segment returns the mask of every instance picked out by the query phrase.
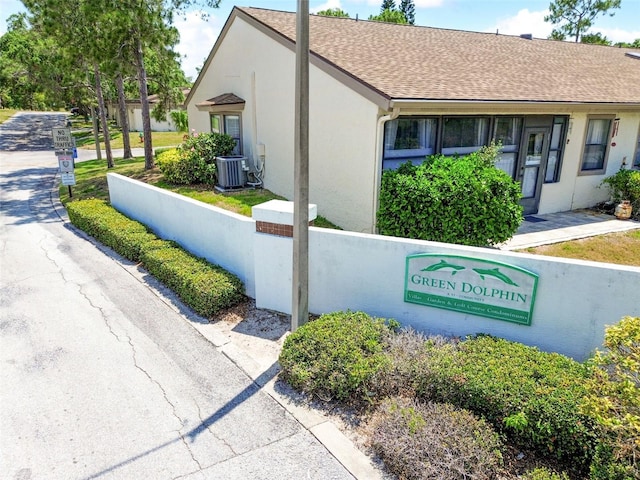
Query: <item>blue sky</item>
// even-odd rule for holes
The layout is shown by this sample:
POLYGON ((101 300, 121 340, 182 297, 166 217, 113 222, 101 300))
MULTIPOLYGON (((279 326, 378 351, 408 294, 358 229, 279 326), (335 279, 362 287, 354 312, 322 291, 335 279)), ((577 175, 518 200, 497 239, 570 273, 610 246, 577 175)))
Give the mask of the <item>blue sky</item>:
MULTIPOLYGON (((530 33, 539 38, 546 38, 553 28, 543 20, 549 6, 550 0, 414 0, 416 7, 416 25, 485 32, 496 32, 515 35, 530 33)), ((204 22, 196 12, 189 12, 186 17, 177 19, 176 24, 182 36, 177 50, 183 55, 182 66, 187 76, 196 77, 196 68, 202 65, 234 5, 255 7, 289 11, 295 11, 297 4, 296 0, 249 0, 240 4, 227 0, 221 0, 220 8, 209 11, 209 18, 204 22)), ((613 41, 632 41, 640 36, 640 0, 622 0, 622 6, 613 17, 598 17, 592 30, 600 32, 613 41)), ((314 12, 327 8, 342 8, 353 18, 357 15, 361 20, 379 12, 381 0, 310 0, 310 11, 314 12)), ((11 14, 26 10, 19 0, 0 0, 0 35, 6 31, 6 20, 11 14)))

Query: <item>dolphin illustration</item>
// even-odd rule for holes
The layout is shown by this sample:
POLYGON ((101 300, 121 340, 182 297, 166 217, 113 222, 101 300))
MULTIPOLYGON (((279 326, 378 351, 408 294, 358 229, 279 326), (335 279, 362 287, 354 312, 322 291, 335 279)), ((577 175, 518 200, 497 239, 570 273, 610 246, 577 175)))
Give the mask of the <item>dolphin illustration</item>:
POLYGON ((500 280, 509 285, 518 286, 516 283, 503 273, 499 271, 499 268, 490 269, 486 269, 474 268, 473 270, 484 280, 486 276, 494 277, 500 280))
POLYGON ((446 262, 445 260, 441 260, 439 263, 433 264, 421 270, 422 271, 436 271, 441 269, 450 268, 454 270, 450 274, 454 275, 460 270, 464 270, 465 267, 460 266, 446 262))

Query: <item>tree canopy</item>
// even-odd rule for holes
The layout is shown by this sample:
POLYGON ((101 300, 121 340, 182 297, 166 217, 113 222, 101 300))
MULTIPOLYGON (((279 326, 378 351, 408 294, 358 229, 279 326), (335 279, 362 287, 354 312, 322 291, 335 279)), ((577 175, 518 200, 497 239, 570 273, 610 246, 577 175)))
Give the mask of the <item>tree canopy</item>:
POLYGON ((324 16, 338 17, 345 18, 349 18, 349 14, 341 9, 339 8, 331 8, 329 9, 328 9, 317 12, 317 15, 324 16))
POLYGON ((621 0, 553 0, 549 6, 550 14, 545 16, 544 20, 551 23, 555 26, 550 38, 563 40, 567 37, 573 37, 575 42, 579 42, 581 38, 593 24, 594 20, 601 15, 607 15, 612 16, 616 13, 613 10, 620 8, 621 0))
POLYGON ((381 6, 380 14, 369 16, 368 20, 390 23, 403 24, 409 24, 413 25, 415 21, 415 9, 414 0, 401 0, 400 6, 396 7, 395 0, 383 0, 381 6))
POLYGON ((401 24, 406 24, 408 23, 403 13, 398 10, 393 10, 387 9, 382 11, 379 15, 371 15, 367 20, 381 22, 401 24))

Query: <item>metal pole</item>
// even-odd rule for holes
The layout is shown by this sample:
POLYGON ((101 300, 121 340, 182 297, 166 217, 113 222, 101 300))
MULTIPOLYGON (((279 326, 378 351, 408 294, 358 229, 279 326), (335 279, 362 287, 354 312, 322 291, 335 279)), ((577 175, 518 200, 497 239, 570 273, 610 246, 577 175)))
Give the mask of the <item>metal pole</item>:
POLYGON ((308 213, 309 197, 309 163, 308 158, 309 144, 309 0, 298 0, 297 9, 296 55, 295 126, 294 187, 293 252, 293 290, 291 328, 292 332, 308 321, 308 229, 309 217, 308 213))

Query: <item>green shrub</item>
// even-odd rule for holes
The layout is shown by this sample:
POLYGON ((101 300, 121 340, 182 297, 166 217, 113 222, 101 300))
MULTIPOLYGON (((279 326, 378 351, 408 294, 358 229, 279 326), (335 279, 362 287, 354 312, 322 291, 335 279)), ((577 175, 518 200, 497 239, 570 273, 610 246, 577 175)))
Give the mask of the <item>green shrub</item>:
POLYGON ((243 300, 242 287, 241 281, 234 275, 217 266, 209 264, 206 260, 196 257, 181 249, 170 247, 166 248, 154 248, 143 252, 141 261, 148 271, 172 290, 197 313, 205 317, 211 317, 223 309, 236 304, 243 300))
POLYGON ((593 420, 580 412, 579 405, 586 392, 586 386, 589 370, 586 366, 559 354, 541 352, 535 348, 489 336, 479 336, 460 343, 456 346, 449 344, 438 347, 425 345, 432 350, 429 368, 423 372, 417 387, 418 395, 423 399, 452 404, 468 409, 492 423, 496 429, 505 433, 520 446, 533 449, 544 455, 552 455, 575 469, 583 472, 587 470, 595 451, 596 441, 596 429, 593 420))
POLYGON ((544 467, 539 467, 520 476, 523 480, 570 480, 567 474, 563 472, 559 474, 548 469, 544 467))
POLYGON ((233 306, 244 299, 242 283, 235 275, 190 254, 182 249, 174 242, 159 239, 143 225, 126 217, 101 200, 91 199, 67 203, 67 208, 70 220, 74 225, 132 261, 140 261, 145 268, 160 281, 175 292, 179 297, 197 313, 206 317, 214 315, 222 309, 233 306))
POLYGON ((389 328, 382 319, 375 319, 362 312, 338 312, 325 315, 304 325, 287 337, 279 358, 283 379, 295 388, 317 396, 325 401, 333 399, 343 402, 359 403, 370 399, 372 394, 369 388, 370 380, 388 363, 383 351, 383 338, 388 334, 389 328))
POLYGON ((591 362, 597 367, 593 370, 593 376, 588 385, 588 394, 585 398, 582 407, 583 411, 595 418, 604 431, 603 441, 592 467, 592 479, 640 478, 640 317, 628 317, 623 318, 618 324, 608 327, 605 332, 604 351, 597 351, 591 362))
POLYGON ((601 185, 608 187, 613 201, 617 203, 623 200, 630 200, 633 210, 633 216, 640 218, 640 171, 636 170, 620 169, 617 173, 604 179, 601 185))
POLYGON ((448 404, 422 403, 400 398, 393 398, 384 402, 374 414, 371 429, 371 443, 374 451, 384 461, 385 467, 399 478, 408 479, 443 479, 452 480, 461 479, 492 480, 496 478, 502 462, 501 443, 498 434, 483 420, 476 418, 471 412, 457 408, 448 404))
POLYGON ((209 178, 214 178, 215 170, 215 164, 209 168, 209 173, 207 176, 207 165, 203 158, 192 156, 188 156, 178 149, 171 149, 157 154, 157 165, 167 181, 174 184, 181 185, 187 185, 199 183, 214 183, 212 182, 201 182, 202 177, 209 178))
POLYGON ((214 133, 200 133, 192 136, 188 136, 178 148, 160 153, 157 157, 158 166, 169 183, 178 184, 214 184, 216 180, 216 168, 215 157, 229 155, 235 147, 235 140, 229 135, 214 133))
POLYGON ((430 157, 419 167, 406 163, 397 170, 388 170, 383 172, 377 226, 381 234, 402 237, 477 246, 487 246, 505 241, 512 237, 522 221, 522 207, 518 204, 521 196, 520 186, 505 173, 493 166, 500 147, 492 146, 464 157, 454 158, 439 155, 430 157))
POLYGON ((186 110, 173 110, 170 112, 170 116, 176 126, 177 130, 180 132, 188 132, 188 115, 186 110))
POLYGON ((104 201, 95 199, 82 200, 84 201, 70 202, 67 206, 68 214, 72 223, 88 234, 96 238, 102 243, 116 251, 127 259, 134 261, 139 261, 141 248, 147 243, 156 239, 155 235, 149 233, 145 226, 126 217, 108 205, 104 201))

